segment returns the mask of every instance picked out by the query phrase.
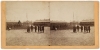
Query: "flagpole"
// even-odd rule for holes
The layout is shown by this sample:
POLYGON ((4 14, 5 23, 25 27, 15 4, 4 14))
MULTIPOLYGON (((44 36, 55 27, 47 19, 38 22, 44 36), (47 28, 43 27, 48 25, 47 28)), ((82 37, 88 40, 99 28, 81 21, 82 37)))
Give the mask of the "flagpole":
POLYGON ((27 23, 27 27, 28 25, 28 20, 27 13, 26 11, 26 15, 27 21, 26 20, 27 23))
POLYGON ((74 21, 74 11, 73 13, 73 23, 74 21))
POLYGON ((49 19, 48 19, 50 23, 50 1, 48 2, 49 14, 49 19))

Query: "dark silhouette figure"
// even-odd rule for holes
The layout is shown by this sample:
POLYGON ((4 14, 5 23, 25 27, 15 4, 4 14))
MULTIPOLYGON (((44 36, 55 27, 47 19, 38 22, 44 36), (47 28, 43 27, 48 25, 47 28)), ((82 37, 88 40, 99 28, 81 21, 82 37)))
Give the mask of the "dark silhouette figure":
POLYGON ((83 26, 81 26, 81 32, 83 32, 83 26))
POLYGON ((27 31, 29 34, 30 30, 30 26, 27 27, 27 31))
POLYGON ((73 26, 73 32, 76 32, 76 28, 77 27, 73 26))
POLYGON ((8 31, 11 30, 11 29, 8 25, 7 28, 8 31))
POLYGON ((86 32, 86 26, 84 26, 84 32, 86 32))
POLYGON ((55 31, 57 31, 57 25, 55 28, 55 31))
POLYGON ((40 32, 40 26, 38 26, 38 32, 40 32))
POLYGON ((44 34, 44 26, 42 26, 42 30, 44 34))
POLYGON ((42 30, 42 26, 40 26, 40 33, 42 30))
POLYGON ((88 26, 88 30, 90 34, 90 26, 88 26))
POLYGON ((79 33, 79 26, 77 26, 77 30, 79 33))
POLYGON ((37 28, 35 25, 35 33, 37 29, 37 28))
POLYGON ((33 32, 33 25, 31 25, 31 32, 33 32))
POLYGON ((86 32, 88 32, 88 26, 86 26, 86 32))

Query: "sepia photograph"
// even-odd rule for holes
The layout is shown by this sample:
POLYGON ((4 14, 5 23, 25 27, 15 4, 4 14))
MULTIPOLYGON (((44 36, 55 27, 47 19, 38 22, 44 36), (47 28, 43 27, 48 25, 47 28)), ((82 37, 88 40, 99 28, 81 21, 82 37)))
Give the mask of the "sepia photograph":
POLYGON ((1 7, 6 8, 1 10, 4 11, 4 16, 5 16, 3 20, 5 25, 4 24, 3 31, 5 28, 5 34, 1 34, 4 36, 2 42, 5 41, 4 44, 7 48, 7 46, 13 46, 11 47, 18 46, 33 46, 34 49, 34 46, 47 46, 47 48, 49 48, 53 46, 66 46, 64 47, 71 46, 92 46, 88 48, 97 48, 98 46, 98 36, 95 36, 99 34, 97 33, 99 32, 95 31, 95 28, 97 28, 95 24, 95 20, 98 19, 94 16, 96 16, 94 12, 95 12, 95 8, 93 7, 96 7, 93 1, 86 1, 88 2, 82 1, 6 1, 4 5, 6 5, 1 7), (95 46, 96 44, 96 47, 92 47, 95 46))

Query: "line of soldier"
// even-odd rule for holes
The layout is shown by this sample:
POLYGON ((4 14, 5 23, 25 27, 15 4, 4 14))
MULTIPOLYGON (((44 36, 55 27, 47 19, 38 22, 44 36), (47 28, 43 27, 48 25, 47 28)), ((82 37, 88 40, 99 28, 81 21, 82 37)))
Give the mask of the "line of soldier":
POLYGON ((33 32, 33 25, 27 27, 27 32, 31 32, 29 31, 33 32))
POLYGON ((85 26, 78 27, 80 26, 74 26, 73 28, 73 32, 76 32, 77 31, 78 33, 80 28, 82 33, 83 31, 83 27, 84 27, 84 32, 88 32, 87 33, 89 32, 90 34, 90 26, 85 26))
POLYGON ((43 32, 44 34, 44 26, 35 26, 35 28, 33 26, 33 25, 27 27, 27 32, 31 32, 29 31, 33 32, 33 27, 35 30, 35 33, 38 29, 38 32, 43 32))
POLYGON ((36 31, 41 32, 41 30, 44 34, 44 26, 35 26, 35 33, 36 31))

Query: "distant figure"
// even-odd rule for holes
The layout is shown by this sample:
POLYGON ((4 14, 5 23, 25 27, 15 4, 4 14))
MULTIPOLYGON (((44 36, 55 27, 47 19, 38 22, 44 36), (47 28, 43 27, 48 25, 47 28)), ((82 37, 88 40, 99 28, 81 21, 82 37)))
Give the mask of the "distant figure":
POLYGON ((8 27, 8 31, 12 30, 11 29, 11 27, 8 27))
POLYGON ((11 30, 10 26, 9 29, 10 30, 11 30))
POLYGON ((35 26, 35 33, 37 29, 37 26, 35 26))
POLYGON ((38 32, 40 32, 40 26, 38 26, 38 32))
POLYGON ((90 26, 88 26, 88 30, 90 34, 90 26))
POLYGON ((9 31, 10 29, 9 28, 11 27, 7 26, 7 30, 9 31))
POLYGON ((30 26, 27 27, 27 31, 29 34, 30 30, 30 26))
POLYGON ((76 28, 77 27, 73 26, 73 32, 76 32, 76 28))
POLYGON ((31 25, 31 32, 33 32, 33 25, 31 25))
POLYGON ((55 32, 57 29, 57 27, 55 27, 55 32))
POLYGON ((88 26, 86 26, 86 32, 88 32, 88 26))
POLYGON ((42 30, 44 34, 44 26, 42 26, 42 30))
POLYGON ((81 32, 83 32, 83 26, 81 26, 81 32))
POLYGON ((40 26, 40 33, 42 30, 42 26, 40 26))
POLYGON ((77 24, 77 30, 79 33, 79 26, 77 24))
POLYGON ((86 32, 86 26, 84 26, 84 32, 86 32))

